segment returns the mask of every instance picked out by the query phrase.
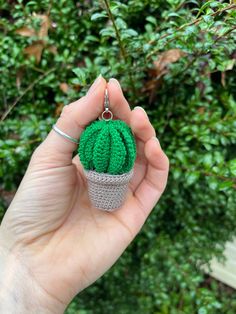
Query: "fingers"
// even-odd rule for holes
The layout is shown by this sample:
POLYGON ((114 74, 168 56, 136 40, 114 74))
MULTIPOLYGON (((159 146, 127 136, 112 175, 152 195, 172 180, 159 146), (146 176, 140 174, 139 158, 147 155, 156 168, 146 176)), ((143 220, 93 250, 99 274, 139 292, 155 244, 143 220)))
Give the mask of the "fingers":
POLYGON ((168 173, 168 159, 162 150, 158 141, 155 136, 155 130, 151 124, 145 111, 141 107, 137 107, 131 112, 130 125, 137 139, 137 152, 138 156, 135 163, 134 174, 130 186, 133 192, 130 191, 125 204, 120 210, 114 212, 113 215, 129 229, 131 235, 135 236, 140 230, 152 209, 160 197, 166 185, 168 173))
POLYGON ((131 117, 131 127, 137 138, 137 162, 141 168, 141 174, 139 174, 139 180, 133 184, 134 189, 136 187, 135 195, 138 201, 147 213, 154 207, 165 187, 167 178, 168 170, 168 159, 162 150, 158 140, 155 136, 155 130, 151 124, 145 111, 140 107, 136 107, 133 111, 131 117), (145 170, 144 168, 143 164, 146 164, 145 170))
POLYGON ((143 142, 145 142, 153 136, 155 136, 155 130, 154 128, 149 121, 149 119, 145 111, 142 107, 135 107, 133 111, 132 110, 131 123, 131 127, 137 138, 143 142))
POLYGON ((120 119, 124 121, 129 124, 130 124, 130 122, 131 110, 129 105, 123 94, 121 87, 119 83, 116 79, 112 78, 108 82, 107 86, 110 104, 110 110, 112 111, 116 118, 120 119))
POLYGON ((162 150, 159 142, 156 137, 152 137, 152 138, 148 140, 145 144, 144 151, 148 163, 146 175, 134 193, 137 203, 142 209, 147 216, 158 201, 166 186, 168 176, 169 164, 168 158, 162 150))
POLYGON ((78 172, 81 176, 85 175, 83 173, 83 165, 82 165, 78 154, 77 154, 73 157, 72 161, 72 165, 73 164, 75 165, 78 172))
POLYGON ((137 157, 136 161, 137 163, 141 163, 145 160, 144 149, 144 143, 156 134, 154 128, 150 122, 148 117, 145 111, 142 107, 135 107, 133 111, 132 110, 131 121, 131 128, 137 139, 137 157))
POLYGON ((136 139, 137 151, 137 155, 135 164, 134 169, 134 175, 130 183, 130 186, 133 191, 135 190, 143 179, 145 175, 147 166, 147 160, 145 156, 144 151, 145 142, 153 136, 155 136, 155 131, 149 120, 149 119, 146 113, 142 107, 136 107, 132 112, 131 114, 130 125, 134 134, 135 134, 136 139))
MULTIPOLYGON (((104 109, 104 95, 105 89, 107 86, 110 104, 110 109, 116 117, 129 123, 131 112, 129 105, 123 94, 122 90, 119 83, 116 79, 110 79, 108 85, 102 76, 99 76, 90 88, 86 96, 74 102, 67 106, 65 106, 60 117, 56 123, 56 126, 62 131, 75 139, 79 139, 81 133, 90 122, 98 118, 104 109)), ((78 146, 57 134, 53 129, 42 144, 38 147, 36 155, 47 155, 47 162, 48 160, 48 155, 52 166, 61 166, 70 165, 72 162, 72 153, 78 146)))
MULTIPOLYGON (((100 76, 95 81, 85 96, 67 106, 65 106, 59 119, 57 120, 56 125, 59 129, 70 136, 74 138, 79 139, 81 133, 87 124, 94 120, 101 114, 103 110, 104 94, 106 86, 106 82, 104 78, 100 76)), ((51 160, 53 166, 63 166, 71 164, 72 160, 72 155, 73 151, 77 148, 77 145, 69 141, 58 134, 53 130, 51 131, 45 140, 40 146, 38 150, 41 154, 41 155, 46 154, 50 155, 51 160)))

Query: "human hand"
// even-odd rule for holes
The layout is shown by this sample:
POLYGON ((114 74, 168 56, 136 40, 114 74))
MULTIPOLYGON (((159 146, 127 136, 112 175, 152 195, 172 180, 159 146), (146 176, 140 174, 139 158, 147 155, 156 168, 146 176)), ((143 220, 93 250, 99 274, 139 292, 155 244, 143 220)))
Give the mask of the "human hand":
POLYGON ((92 207, 88 198, 86 182, 78 155, 72 159, 72 153, 76 150, 77 145, 64 139, 52 130, 44 141, 33 154, 27 170, 18 190, 3 219, 0 229, 0 259, 4 286, 0 291, 0 299, 15 302, 15 307, 7 304, 8 309, 19 309, 17 313, 28 313, 26 308, 30 306, 29 313, 42 313, 62 313, 76 294, 91 284, 112 266, 139 231, 164 190, 166 185, 168 173, 168 160, 155 136, 155 132, 144 110, 138 107, 131 111, 127 101, 124 97, 118 81, 111 79, 108 84, 101 76, 94 83, 85 97, 65 107, 56 124, 60 129, 74 138, 78 138, 87 124, 97 118, 103 110, 104 91, 107 86, 109 95, 110 107, 115 117, 125 121, 130 125, 136 138, 137 148, 137 156, 134 169, 134 175, 130 183, 127 198, 123 206, 115 212, 105 212, 92 207), (6 291, 14 295, 10 299, 6 297, 6 291), (14 289, 18 289, 17 294, 14 289))

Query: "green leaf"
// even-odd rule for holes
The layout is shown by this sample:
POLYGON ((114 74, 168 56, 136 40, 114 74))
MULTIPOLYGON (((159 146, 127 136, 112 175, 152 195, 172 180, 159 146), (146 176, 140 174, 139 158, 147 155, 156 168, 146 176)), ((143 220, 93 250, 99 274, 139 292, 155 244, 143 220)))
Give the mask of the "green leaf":
POLYGON ((185 31, 184 32, 185 35, 189 35, 195 33, 196 33, 197 29, 198 28, 194 25, 186 27, 185 31))
POLYGON ((157 25, 157 21, 155 17, 151 16, 147 16, 149 17, 146 17, 146 21, 147 21, 155 26, 157 25))
POLYGON ((201 13, 207 8, 209 7, 213 8, 222 6, 222 4, 220 2, 212 0, 205 2, 201 8, 200 9, 196 17, 197 19, 201 13))
POLYGON ((236 159, 230 161, 230 167, 229 165, 230 171, 232 174, 232 175, 236 177, 236 159))
POLYGON ((79 68, 76 68, 72 69, 73 72, 77 77, 79 84, 84 85, 86 84, 86 73, 84 69, 77 67, 79 68))
POLYGON ((210 15, 203 15, 202 18, 206 23, 209 23, 214 21, 213 17, 210 15))
POLYGON ((219 189, 222 191, 224 191, 232 187, 234 183, 232 182, 234 181, 223 181, 225 182, 220 182, 219 185, 219 189))
POLYGON ((206 153, 203 158, 203 164, 208 167, 211 167, 213 164, 213 157, 211 153, 206 153))
POLYGON ((196 182, 199 178, 200 177, 200 173, 197 171, 193 171, 195 172, 190 172, 186 174, 186 181, 187 185, 191 185, 196 182))
POLYGON ((178 14, 174 12, 170 12, 168 15, 168 18, 172 17, 176 17, 180 18, 182 17, 178 14))
POLYGON ((206 308, 201 307, 198 311, 198 314, 208 314, 208 312, 206 308))
POLYGON ((80 85, 81 84, 81 80, 78 79, 78 78, 74 78, 70 80, 72 84, 76 85, 80 85))
POLYGON ((126 34, 127 34, 132 37, 134 36, 138 36, 138 34, 135 30, 131 29, 128 29, 123 32, 126 34))
POLYGON ((116 37, 115 34, 114 29, 110 27, 111 28, 106 28, 101 30, 100 33, 101 36, 104 37, 116 37))
POLYGON ((94 21, 101 18, 105 18, 108 16, 104 13, 94 13, 91 17, 91 21, 94 21))
POLYGON ((183 172, 182 173, 181 169, 175 168, 177 169, 173 169, 172 172, 174 179, 177 180, 182 176, 183 172))
POLYGON ((125 21, 121 18, 117 18, 115 21, 116 25, 119 30, 126 29, 127 25, 125 21))

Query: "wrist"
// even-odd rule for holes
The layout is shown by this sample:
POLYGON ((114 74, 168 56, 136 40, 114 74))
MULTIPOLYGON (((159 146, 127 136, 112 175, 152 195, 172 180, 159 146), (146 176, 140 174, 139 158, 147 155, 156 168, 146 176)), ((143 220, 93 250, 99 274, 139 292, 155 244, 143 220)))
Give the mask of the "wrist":
POLYGON ((11 314, 16 313, 29 314, 45 314, 64 313, 65 308, 43 290, 33 277, 28 268, 23 262, 20 254, 9 250, 0 244, 0 313, 11 314))

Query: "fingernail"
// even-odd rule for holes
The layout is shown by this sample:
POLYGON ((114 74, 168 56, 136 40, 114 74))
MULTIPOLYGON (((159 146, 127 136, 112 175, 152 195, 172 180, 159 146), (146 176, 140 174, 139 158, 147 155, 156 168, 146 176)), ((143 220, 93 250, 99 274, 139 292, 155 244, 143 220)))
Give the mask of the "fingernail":
POLYGON ((98 76, 90 87, 87 93, 87 95, 91 94, 96 88, 99 84, 102 78, 103 78, 101 73, 100 75, 99 73, 99 76, 98 76))
POLYGON ((134 110, 136 109, 140 109, 143 110, 146 114, 146 112, 143 107, 139 106, 135 106, 134 109, 134 110))
POLYGON ((119 87, 121 90, 121 86, 118 80, 114 78, 110 78, 109 81, 110 82, 116 84, 118 88, 119 87))

